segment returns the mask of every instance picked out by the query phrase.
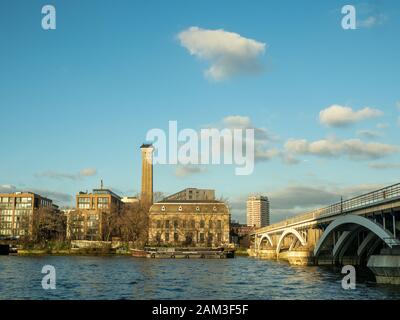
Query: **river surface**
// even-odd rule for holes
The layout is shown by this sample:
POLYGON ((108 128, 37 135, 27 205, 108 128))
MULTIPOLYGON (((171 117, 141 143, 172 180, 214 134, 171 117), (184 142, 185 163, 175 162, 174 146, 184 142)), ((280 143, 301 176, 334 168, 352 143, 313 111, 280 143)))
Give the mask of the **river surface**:
POLYGON ((357 286, 355 290, 343 290, 341 284, 342 276, 339 270, 321 267, 307 267, 291 266, 284 262, 260 260, 241 257, 223 260, 169 260, 141 259, 121 256, 101 257, 60 256, 24 257, 18 256, 0 256, 0 299, 183 299, 187 300, 196 299, 254 299, 258 300, 287 299, 400 299, 400 287, 376 284, 366 279, 357 279, 357 286), (41 283, 44 276, 41 272, 43 265, 53 265, 56 271, 56 290, 43 290, 41 283))

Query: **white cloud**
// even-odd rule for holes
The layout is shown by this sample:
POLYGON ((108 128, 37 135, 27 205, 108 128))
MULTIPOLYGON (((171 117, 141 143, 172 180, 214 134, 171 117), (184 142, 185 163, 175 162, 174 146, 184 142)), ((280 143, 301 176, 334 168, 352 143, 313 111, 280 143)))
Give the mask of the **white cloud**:
POLYGON ((4 185, 0 185, 0 193, 12 193, 20 191, 21 192, 32 192, 48 198, 52 200, 57 203, 66 204, 71 205, 72 203, 73 197, 69 194, 64 193, 55 191, 51 191, 42 189, 25 187, 23 188, 17 187, 13 185, 9 184, 2 184, 4 185))
POLYGON ((389 124, 387 123, 379 123, 375 126, 379 129, 385 129, 389 127, 389 124))
POLYGON ((400 169, 400 163, 370 163, 368 166, 373 169, 381 170, 392 169, 400 169))
POLYGON ((371 130, 361 130, 357 131, 357 136, 359 136, 361 138, 373 139, 382 137, 382 134, 379 132, 371 130))
POLYGON ((17 189, 14 185, 6 184, 2 184, 4 185, 0 185, 0 192, 3 193, 12 193, 16 191, 17 189))
POLYGON ((246 116, 232 115, 230 116, 228 116, 222 119, 222 123, 229 128, 246 128, 250 127, 251 123, 251 122, 250 118, 246 116))
POLYGON ((260 161, 267 161, 272 159, 280 155, 280 151, 274 148, 272 149, 267 149, 267 150, 260 148, 255 148, 255 160, 260 161))
POLYGON ((223 80, 230 77, 243 74, 253 74, 261 72, 263 68, 258 58, 265 52, 266 44, 255 40, 246 38, 236 33, 224 31, 223 29, 213 30, 204 29, 197 27, 191 27, 177 34, 182 46, 187 48, 190 54, 207 61, 212 65, 205 71, 206 76, 216 81, 223 80))
POLYGON ((40 195, 48 198, 54 201, 63 205, 69 205, 73 204, 73 197, 69 194, 68 194, 61 192, 32 188, 34 189, 28 189, 31 191, 40 195))
MULTIPOLYGON (((230 115, 223 118, 220 122, 208 126, 206 126, 210 128, 227 129, 231 130, 238 129, 246 130, 247 129, 254 129, 254 149, 255 161, 267 161, 280 155, 280 151, 275 148, 271 148, 268 146, 271 142, 275 142, 279 140, 277 136, 271 133, 267 129, 260 127, 256 127, 248 116, 234 115, 230 115)), ((243 139, 243 148, 245 148, 246 139, 243 139)))
POLYGON ((357 111, 354 111, 352 108, 338 105, 333 105, 321 111, 320 110, 319 118, 320 122, 325 125, 332 127, 342 127, 350 125, 363 120, 380 116, 383 114, 380 110, 367 107, 357 111))
POLYGON ((82 177, 88 177, 93 176, 97 174, 97 169, 93 168, 85 168, 81 170, 80 169, 79 176, 82 177))
POLYGON ((400 151, 400 147, 398 146, 380 143, 365 143, 358 139, 339 140, 337 139, 332 138, 328 139, 324 139, 311 142, 304 139, 290 139, 286 142, 285 147, 286 152, 294 156, 297 155, 311 155, 323 157, 334 157, 347 156, 354 160, 377 159, 400 151))
POLYGON ((357 27, 360 28, 371 28, 376 26, 381 25, 387 20, 387 17, 383 14, 377 14, 375 15, 371 15, 363 19, 358 19, 356 23, 357 27))
POLYGON ((196 174, 203 173, 207 170, 203 167, 192 165, 178 165, 175 171, 175 175, 178 177, 184 178, 185 177, 196 174))
POLYGON ((97 170, 94 168, 85 168, 76 173, 77 174, 68 173, 53 171, 46 171, 39 173, 35 174, 35 176, 40 178, 43 177, 53 179, 61 180, 65 179, 74 180, 79 180, 84 178, 93 176, 97 174, 97 170))

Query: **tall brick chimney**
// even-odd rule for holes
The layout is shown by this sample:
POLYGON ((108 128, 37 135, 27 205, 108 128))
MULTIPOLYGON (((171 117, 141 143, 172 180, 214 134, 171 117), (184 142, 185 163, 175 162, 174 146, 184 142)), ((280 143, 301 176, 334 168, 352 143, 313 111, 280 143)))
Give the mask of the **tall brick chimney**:
POLYGON ((142 158, 142 170, 141 191, 141 195, 140 200, 142 204, 149 206, 153 204, 153 153, 154 149, 151 144, 144 144, 139 148, 141 148, 142 158))

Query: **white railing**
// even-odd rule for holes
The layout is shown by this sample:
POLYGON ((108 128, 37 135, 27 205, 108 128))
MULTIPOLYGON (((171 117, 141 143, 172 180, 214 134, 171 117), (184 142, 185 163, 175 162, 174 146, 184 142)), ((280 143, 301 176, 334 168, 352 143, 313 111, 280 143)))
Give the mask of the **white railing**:
POLYGON ((309 220, 314 220, 320 218, 336 215, 375 205, 381 203, 389 202, 397 198, 400 198, 400 183, 398 183, 372 192, 339 202, 323 208, 318 209, 302 214, 293 217, 261 229, 264 232, 286 226, 309 220))

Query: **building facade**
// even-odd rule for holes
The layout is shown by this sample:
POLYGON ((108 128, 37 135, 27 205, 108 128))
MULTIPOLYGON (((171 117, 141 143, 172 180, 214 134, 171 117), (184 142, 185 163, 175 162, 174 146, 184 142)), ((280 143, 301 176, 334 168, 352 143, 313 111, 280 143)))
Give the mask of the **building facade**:
POLYGON ((215 200, 215 190, 209 189, 185 188, 187 189, 185 189, 167 197, 163 200, 169 201, 174 200, 188 200, 190 201, 195 200, 206 201, 215 200))
POLYGON ((129 196, 125 196, 121 198, 121 201, 126 205, 138 205, 139 203, 139 199, 137 197, 129 196))
POLYGON ((238 247, 245 248, 249 248, 251 243, 250 239, 250 235, 256 228, 251 226, 247 226, 247 224, 241 224, 237 222, 233 221, 231 223, 231 239, 234 244, 238 247))
POLYGON ((30 192, 14 192, 16 193, 0 194, 0 237, 9 237, 18 238, 24 236, 28 236, 32 234, 33 223, 35 215, 34 214, 35 210, 43 208, 48 208, 56 210, 59 208, 54 205, 52 200, 37 194, 30 192))
POLYGON ((150 208, 149 215, 149 244, 154 245, 168 245, 183 246, 206 247, 216 247, 230 244, 230 213, 228 207, 223 202, 213 201, 171 201, 156 203, 150 208))
POLYGON ((107 189, 94 189, 92 193, 79 192, 76 196, 76 211, 69 212, 67 222, 67 237, 74 240, 107 240, 113 234, 112 225, 117 217, 122 207, 123 203, 118 195, 107 189))
POLYGON ((268 197, 264 196, 249 196, 247 202, 247 225, 258 228, 270 225, 270 207, 268 197))

